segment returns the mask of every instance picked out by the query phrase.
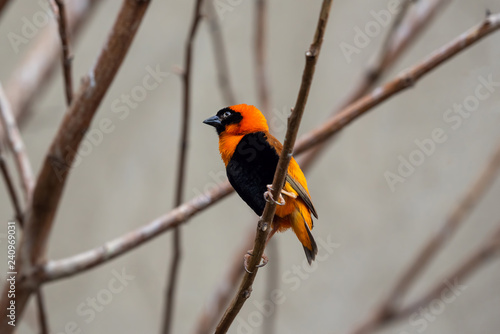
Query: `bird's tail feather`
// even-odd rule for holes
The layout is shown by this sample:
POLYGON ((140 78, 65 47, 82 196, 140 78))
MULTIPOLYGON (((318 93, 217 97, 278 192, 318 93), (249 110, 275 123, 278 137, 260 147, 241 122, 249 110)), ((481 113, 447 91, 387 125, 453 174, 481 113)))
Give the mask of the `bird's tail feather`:
MULTIPOLYGON (((315 257, 318 252, 317 245, 314 239, 310 230, 310 225, 312 228, 312 219, 310 213, 306 212, 302 213, 299 206, 293 215, 292 213, 291 222, 291 226, 297 237, 302 244, 305 252, 308 263, 311 264, 315 257)), ((307 208, 304 209, 307 210, 307 208)))

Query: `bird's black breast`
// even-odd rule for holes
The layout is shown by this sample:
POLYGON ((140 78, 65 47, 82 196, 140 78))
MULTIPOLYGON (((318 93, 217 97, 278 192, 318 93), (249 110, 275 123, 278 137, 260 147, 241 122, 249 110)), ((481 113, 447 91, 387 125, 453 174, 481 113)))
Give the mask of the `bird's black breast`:
POLYGON ((260 216, 264 209, 266 203, 263 196, 264 192, 267 190, 266 186, 272 183, 279 156, 275 149, 270 145, 264 132, 257 132, 246 135, 242 138, 237 146, 233 155, 226 168, 227 175, 230 182, 233 187, 243 200, 260 216))

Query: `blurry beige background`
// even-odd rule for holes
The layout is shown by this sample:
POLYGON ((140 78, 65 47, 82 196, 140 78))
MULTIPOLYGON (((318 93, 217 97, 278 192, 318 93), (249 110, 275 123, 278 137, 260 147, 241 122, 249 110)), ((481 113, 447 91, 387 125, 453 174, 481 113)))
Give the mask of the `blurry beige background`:
MULTIPOLYGON (((495 33, 432 72, 411 89, 391 99, 348 127, 308 175, 309 188, 320 217, 313 232, 317 239, 334 241, 338 246, 331 254, 320 249, 324 259, 304 279, 292 273, 293 267, 304 263, 304 252, 291 232, 275 237, 279 250, 279 282, 286 301, 277 308, 277 333, 341 333, 366 316, 396 280, 425 240, 434 232, 483 167, 500 138, 500 92, 499 88, 455 130, 442 119, 447 109, 473 95, 481 76, 500 81, 500 32, 495 33), (447 138, 404 183, 397 184, 394 193, 389 189, 383 173, 397 171, 399 154, 406 158, 417 148, 414 141, 429 138, 434 128, 443 128, 447 138)), ((72 170, 55 223, 48 256, 57 259, 83 251, 145 224, 172 208, 180 120, 181 80, 172 73, 123 120, 112 109, 112 102, 141 83, 148 66, 168 72, 183 62, 184 44, 194 1, 153 1, 128 55, 93 122, 93 128, 103 118, 111 119, 115 128, 72 170)), ((44 287, 52 333, 63 333, 67 324, 75 321, 84 333, 158 333, 160 329, 166 273, 171 254, 171 234, 167 234, 95 270, 44 287), (135 277, 94 316, 79 313, 77 308, 107 288, 115 270, 135 277)), ((183 225, 184 251, 175 317, 174 333, 189 333, 242 240, 253 212, 234 194, 183 225)), ((342 42, 354 44, 354 29, 374 20, 369 11, 387 9, 387 0, 355 1, 335 0, 301 130, 302 134, 320 124, 351 89, 382 44, 387 28, 347 62, 339 46, 342 42)), ((304 62, 303 55, 313 36, 321 0, 309 1, 269 1, 269 61, 274 122, 284 131, 284 115, 295 102, 304 62)), ((216 133, 201 122, 224 106, 216 81, 213 50, 206 22, 202 23, 196 40, 193 73, 193 103, 186 192, 186 200, 211 187, 222 177, 223 165, 219 157, 216 133)), ((433 320, 418 326, 406 318, 379 333, 498 333, 500 329, 500 260, 489 263, 464 283, 468 287, 433 320)), ((231 76, 240 103, 256 104, 253 46, 253 1, 243 1, 224 15, 221 23, 227 46, 231 76)), ((462 258, 479 245, 498 221, 500 188, 498 180, 450 244, 427 271, 411 296, 415 297, 450 272, 462 258)), ((493 12, 500 11, 498 0, 454 0, 396 66, 390 77, 416 62, 484 18, 486 7, 493 12)), ((22 132, 35 169, 39 167, 66 108, 60 70, 34 105, 22 132)), ((99 5, 74 46, 74 87, 93 65, 122 2, 108 0, 99 5)), ((0 81, 5 84, 13 68, 30 44, 20 46, 21 53, 15 54, 6 36, 10 32, 20 33, 24 16, 29 17, 41 9, 35 1, 15 0, 0 19, 0 81)), ((265 296, 267 272, 275 259, 257 277, 253 294, 229 332, 246 334, 260 303, 270 298, 265 296)), ((33 304, 19 326, 18 333, 38 333, 33 304)), ((0 194, 0 217, 5 222, 14 215, 2 182, 0 194)), ((4 272, 5 254, 2 250, 0 269, 4 272)), ((263 329, 251 327, 251 333, 260 333, 263 329)), ((282 141, 283 131, 275 133, 282 141)))

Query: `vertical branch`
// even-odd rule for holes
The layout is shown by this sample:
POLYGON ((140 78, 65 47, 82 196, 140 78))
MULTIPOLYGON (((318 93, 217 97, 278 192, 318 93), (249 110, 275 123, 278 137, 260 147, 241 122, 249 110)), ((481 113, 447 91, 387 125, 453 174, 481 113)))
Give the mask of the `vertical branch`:
POLYGON ((236 96, 230 79, 229 66, 227 58, 226 49, 220 23, 218 19, 214 8, 215 4, 212 0, 206 3, 207 13, 207 20, 209 28, 209 32, 212 39, 213 48, 219 86, 223 97, 224 103, 228 105, 233 105, 237 103, 236 96))
POLYGON ((259 107, 267 116, 271 112, 270 95, 269 72, 267 64, 266 49, 267 25, 267 4, 266 0, 256 0, 255 5, 255 26, 254 45, 255 55, 256 77, 257 90, 258 94, 259 107))
MULTIPOLYGON (((306 62, 303 73, 301 84, 295 106, 289 119, 287 130, 283 147, 277 166, 272 185, 272 194, 273 198, 278 198, 284 183, 300 123, 305 107, 312 82, 318 57, 320 52, 332 2, 332 0, 324 0, 322 5, 318 22, 313 42, 306 54, 306 62)), ((248 271, 244 276, 238 291, 231 304, 226 311, 216 330, 216 334, 226 333, 245 302, 250 296, 254 279, 255 279, 260 261, 264 251, 266 240, 270 231, 270 226, 276 210, 276 204, 273 202, 267 202, 257 228, 255 242, 248 266, 248 271)))
MULTIPOLYGON (((69 49, 69 40, 65 7, 63 0, 54 0, 53 9, 55 16, 57 17, 61 42, 61 46, 62 66, 64 77, 66 101, 68 108, 71 103, 73 94, 72 81, 72 73, 71 66, 72 60, 69 49)), ((41 287, 37 287, 35 294, 40 330, 42 334, 48 334, 49 332, 46 309, 45 306, 45 300, 41 287)))
POLYGON ((54 9, 54 11, 58 20, 58 25, 62 48, 62 67, 64 75, 65 90, 67 105, 70 105, 72 100, 73 95, 72 74, 72 57, 70 53, 69 38, 69 32, 67 28, 67 20, 65 7, 64 0, 54 0, 56 6, 54 9))
MULTIPOLYGON (((201 19, 201 7, 203 0, 196 0, 193 20, 191 25, 186 43, 185 66, 182 76, 183 82, 183 104, 182 125, 178 163, 176 190, 175 201, 174 207, 181 205, 183 200, 185 174, 186 168, 186 162, 189 132, 189 124, 191 104, 191 74, 194 38, 201 19)), ((165 313, 162 333, 166 334, 170 333, 172 328, 175 297, 180 262, 182 254, 181 243, 181 227, 175 227, 173 235, 173 255, 168 276, 168 283, 165 301, 165 313)))
POLYGON ((26 202, 29 203, 33 189, 34 183, 34 178, 33 173, 26 149, 18 128, 8 100, 0 82, 0 120, 6 132, 7 141, 12 152, 13 153, 20 180, 21 185, 24 192, 26 202))
MULTIPOLYGON (((254 52, 255 65, 257 98, 259 107, 263 112, 266 117, 270 116, 272 111, 271 103, 270 82, 269 78, 270 74, 269 70, 267 52, 268 20, 268 2, 265 0, 256 0, 255 5, 255 13, 254 52)), ((272 240, 268 246, 268 254, 273 260, 273 265, 267 271, 266 295, 270 296, 272 291, 277 288, 278 282, 279 254, 277 244, 277 240, 272 240)), ((262 333, 266 334, 270 334, 274 333, 275 326, 277 315, 276 309, 269 317, 265 317, 263 321, 262 333)))

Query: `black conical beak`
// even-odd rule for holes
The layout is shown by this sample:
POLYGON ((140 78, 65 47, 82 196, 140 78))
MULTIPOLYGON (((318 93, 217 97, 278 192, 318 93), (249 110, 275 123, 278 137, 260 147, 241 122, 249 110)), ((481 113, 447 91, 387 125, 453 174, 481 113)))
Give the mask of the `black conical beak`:
POLYGON ((216 127, 216 128, 222 125, 221 122, 220 118, 217 116, 213 116, 203 121, 204 124, 207 124, 216 127))

